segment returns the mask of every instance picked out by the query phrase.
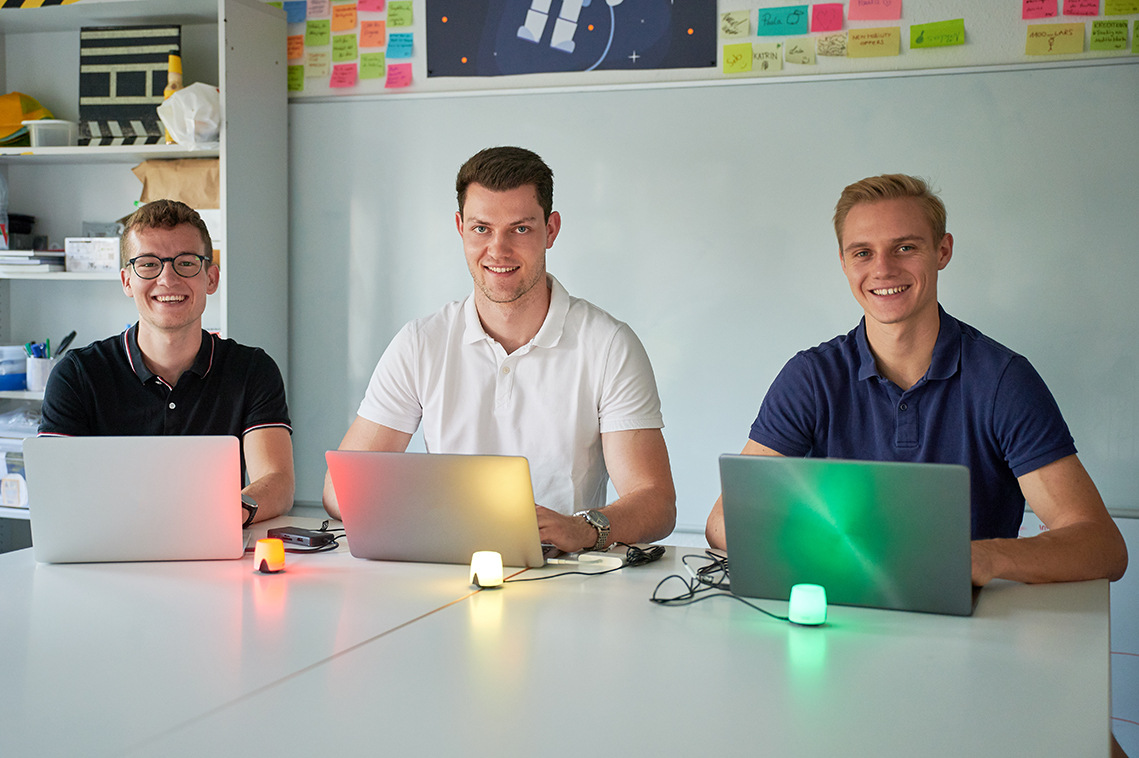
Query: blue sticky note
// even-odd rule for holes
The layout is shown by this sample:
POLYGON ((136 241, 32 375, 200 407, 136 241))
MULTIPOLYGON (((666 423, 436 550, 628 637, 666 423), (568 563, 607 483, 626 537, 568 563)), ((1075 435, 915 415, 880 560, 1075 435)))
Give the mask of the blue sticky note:
POLYGON ((809 5, 804 5, 770 8, 761 8, 756 11, 757 15, 756 28, 758 36, 790 36, 807 34, 809 30, 809 5))
POLYGON ((386 54, 388 59, 398 58, 399 59, 411 58, 413 50, 413 33, 389 33, 386 54))
POLYGON ((297 23, 304 22, 306 18, 307 0, 286 0, 283 4, 285 10, 287 14, 287 23, 297 23))

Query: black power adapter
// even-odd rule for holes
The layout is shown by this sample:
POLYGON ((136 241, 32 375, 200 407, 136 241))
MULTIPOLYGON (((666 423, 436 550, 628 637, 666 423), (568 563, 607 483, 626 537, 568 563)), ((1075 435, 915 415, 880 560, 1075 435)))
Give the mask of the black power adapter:
POLYGON ((311 530, 295 527, 280 527, 267 530, 267 537, 281 539, 284 544, 311 548, 322 547, 334 541, 335 535, 329 532, 311 530))

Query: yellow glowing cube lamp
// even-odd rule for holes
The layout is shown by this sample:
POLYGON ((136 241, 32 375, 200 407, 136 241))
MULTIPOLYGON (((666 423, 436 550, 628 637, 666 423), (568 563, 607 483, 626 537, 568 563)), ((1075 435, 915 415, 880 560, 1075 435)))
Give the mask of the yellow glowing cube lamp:
POLYGON ((285 570, 285 553, 282 540, 274 538, 258 539, 255 548, 254 563, 260 573, 275 573, 285 570))
POLYGON ((481 588, 500 587, 503 583, 504 578, 502 560, 500 553, 492 551, 478 551, 473 554, 471 563, 470 576, 470 583, 481 588))

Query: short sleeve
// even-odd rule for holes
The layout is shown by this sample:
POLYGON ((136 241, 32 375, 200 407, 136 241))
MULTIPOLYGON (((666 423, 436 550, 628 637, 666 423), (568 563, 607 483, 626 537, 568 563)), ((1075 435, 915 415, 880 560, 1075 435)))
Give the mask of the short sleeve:
POLYGON ((817 405, 810 365, 804 353, 799 353, 787 362, 770 387, 750 431, 749 438, 785 456, 805 456, 812 450, 817 426, 817 405))
POLYGON ((630 327, 621 322, 615 332, 607 353, 606 367, 599 406, 599 429, 601 433, 638 429, 663 429, 663 420, 658 392, 650 361, 642 344, 630 327))
POLYGON ((282 375, 275 361, 263 349, 256 349, 252 357, 247 387, 248 396, 245 416, 242 421, 242 435, 259 428, 273 427, 282 427, 292 431, 282 375))
POLYGON ((358 412, 359 416, 373 422, 411 435, 418 429, 423 410, 416 383, 418 355, 418 342, 416 322, 409 322, 397 333, 383 353, 373 373, 358 412))
POLYGON ((46 387, 41 408, 42 416, 38 431, 42 435, 75 436, 95 435, 94 411, 90 402, 91 391, 84 377, 76 352, 72 351, 64 356, 50 373, 46 387))
POLYGON ((1001 375, 994 398, 993 419, 997 441, 1014 476, 1018 477, 1076 452, 1074 441, 1057 403, 1041 377, 1026 358, 1016 354, 1001 375))

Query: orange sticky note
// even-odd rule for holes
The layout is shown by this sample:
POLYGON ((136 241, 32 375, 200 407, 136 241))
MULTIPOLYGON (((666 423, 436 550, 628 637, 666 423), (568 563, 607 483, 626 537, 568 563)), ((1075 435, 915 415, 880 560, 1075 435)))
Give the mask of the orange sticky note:
POLYGON ((900 52, 901 35, 899 26, 880 28, 854 29, 849 30, 848 35, 847 56, 852 58, 857 57, 875 57, 898 56, 900 52))
POLYGON ((355 30, 357 24, 356 7, 355 3, 348 4, 340 4, 332 6, 332 32, 339 32, 355 30))
POLYGON ((1025 55, 1079 54, 1083 52, 1085 23, 1077 23, 1067 24, 1029 24, 1027 30, 1025 55))
POLYGON ((304 34, 299 35, 291 35, 287 37, 287 56, 288 60, 296 60, 304 57, 304 34))
POLYGON ((386 22, 382 20, 377 21, 361 21, 361 27, 359 47, 384 47, 386 44, 386 22))

